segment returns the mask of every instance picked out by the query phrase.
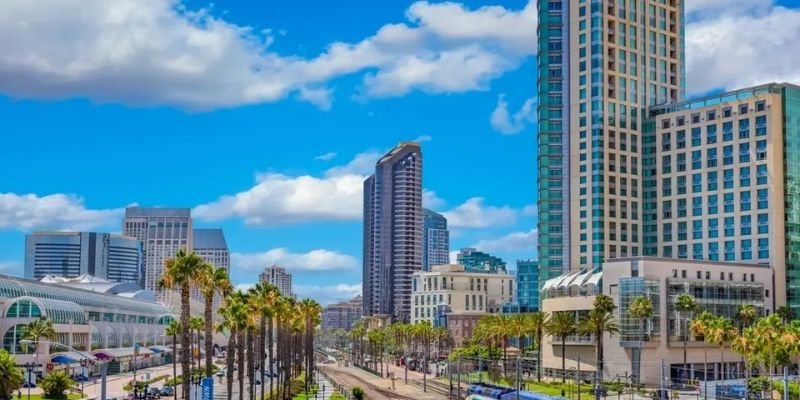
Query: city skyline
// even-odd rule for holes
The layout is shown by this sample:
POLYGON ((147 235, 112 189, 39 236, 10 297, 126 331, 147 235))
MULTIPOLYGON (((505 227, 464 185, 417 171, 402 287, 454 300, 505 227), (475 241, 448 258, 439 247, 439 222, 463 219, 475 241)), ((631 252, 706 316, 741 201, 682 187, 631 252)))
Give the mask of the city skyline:
MULTIPOLYGON (((229 40, 216 42, 220 53, 168 46, 169 51, 220 77, 239 73, 246 88, 264 88, 270 85, 239 65, 271 55, 292 56, 314 63, 309 69, 327 69, 317 77, 293 62, 274 75, 303 78, 275 94, 261 89, 248 98, 234 87, 227 91, 176 62, 173 66, 188 78, 175 80, 176 72, 144 68, 133 59, 171 59, 153 49, 137 50, 142 57, 120 58, 122 65, 70 71, 60 78, 43 69, 28 68, 17 82, 52 82, 49 88, 0 82, 0 130, 9 149, 0 161, 0 273, 23 274, 25 235, 38 230, 75 230, 119 233, 126 205, 192 208, 195 228, 223 227, 230 246, 232 277, 242 287, 255 282, 259 271, 271 264, 285 266, 294 276, 299 296, 314 296, 327 303, 346 300, 361 292, 360 184, 378 157, 401 141, 419 140, 425 154, 424 206, 447 216, 451 227, 451 249, 473 247, 508 260, 536 258, 536 128, 533 122, 536 105, 536 2, 507 1, 494 8, 482 8, 499 2, 429 3, 382 2, 357 7, 315 3, 256 7, 240 1, 207 11, 210 18, 223 23, 203 31, 229 40), (374 56, 374 65, 349 65, 345 71, 329 71, 325 59, 347 59, 357 48, 374 56), (261 42, 256 53, 228 28, 249 26, 261 42), (422 65, 427 69, 402 82, 397 72, 404 65, 422 65), (457 18, 478 20, 459 31, 446 30, 442 22, 457 18), (148 91, 108 82, 143 82, 148 91), (419 46, 390 46, 391 41, 418 40, 419 46), (485 33, 476 27, 496 24, 505 29, 485 33), (197 56, 221 53, 227 64, 197 56), (194 160, 181 160, 172 153, 194 154, 194 160), (193 91, 164 82, 188 82, 193 91), (341 20, 336 24, 324 23, 332 14, 341 20), (481 162, 464 155, 481 155, 481 162), (307 30, 310 19, 318 28, 307 30)), ((799 82, 796 53, 788 50, 798 39, 794 30, 770 30, 768 26, 796 26, 800 16, 796 2, 750 2, 733 6, 696 0, 687 2, 687 97, 771 81, 799 82)), ((32 41, 20 32, 20 42, 33 54, 51 54, 41 43, 61 43, 55 32, 41 31, 44 41, 32 41)), ((201 28, 189 22, 176 32, 154 23, 146 33, 159 37, 183 37, 201 28)), ((85 65, 92 56, 75 51, 62 60, 44 56, 44 65, 85 65)), ((0 45, 7 63, 0 63, 0 76, 20 76, 10 65, 26 56, 0 45)), ((80 18, 65 10, 52 10, 62 31, 78 30, 80 18)), ((87 37, 115 36, 108 26, 81 26, 87 37)), ((170 22, 188 19, 168 7, 157 9, 170 22)), ((20 5, 8 10, 7 17, 18 20, 27 12, 20 5)), ((184 2, 188 10, 199 10, 198 3, 184 2)))

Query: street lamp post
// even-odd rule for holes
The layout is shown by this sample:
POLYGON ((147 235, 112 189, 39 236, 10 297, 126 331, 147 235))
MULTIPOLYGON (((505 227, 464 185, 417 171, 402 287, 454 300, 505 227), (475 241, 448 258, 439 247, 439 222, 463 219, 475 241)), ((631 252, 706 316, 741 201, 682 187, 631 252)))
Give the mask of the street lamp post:
POLYGON ((31 388, 32 384, 31 379, 33 372, 35 369, 37 364, 29 362, 28 362, 24 365, 27 373, 26 381, 27 391, 27 399, 30 400, 31 393, 31 388))
MULTIPOLYGON (((82 366, 84 361, 90 363, 92 362, 90 357, 82 353, 83 352, 72 347, 61 343, 43 340, 34 341, 32 340, 23 339, 18 342, 24 345, 44 343, 53 346, 61 347, 73 352, 83 357, 82 362, 82 366)), ((100 400, 106 400, 107 368, 107 362, 100 362, 101 370, 101 395, 100 400)), ((30 388, 28 388, 28 399, 30 400, 30 388)), ((31 368, 35 368, 36 364, 32 364, 31 368)), ((26 366, 26 370, 28 367, 29 362, 26 366)))
POLYGON ((81 369, 81 396, 85 395, 84 394, 84 383, 86 379, 88 379, 87 373, 86 372, 86 368, 89 364, 88 359, 83 359, 80 361, 81 369))

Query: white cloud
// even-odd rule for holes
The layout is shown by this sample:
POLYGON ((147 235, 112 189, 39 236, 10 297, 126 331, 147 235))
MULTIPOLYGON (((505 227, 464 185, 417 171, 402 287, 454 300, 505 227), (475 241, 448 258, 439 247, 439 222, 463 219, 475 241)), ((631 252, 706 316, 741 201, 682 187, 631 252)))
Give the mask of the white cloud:
POLYGON ((434 190, 423 189, 422 200, 423 207, 432 210, 436 210, 445 205, 446 201, 438 196, 434 190))
POLYGON ((462 204, 442 214, 448 219, 448 227, 459 228, 484 228, 492 226, 501 226, 514 224, 516 220, 516 211, 508 206, 497 207, 484 205, 484 199, 480 197, 472 197, 462 204))
POLYGON ((452 264, 457 264, 458 262, 457 257, 459 253, 459 251, 450 251, 449 254, 449 262, 452 264))
POLYGON ((15 261, 0 261, 0 274, 10 275, 15 276, 22 276, 24 272, 22 267, 22 263, 15 261))
POLYGON ((487 252, 502 252, 525 251, 535 251, 538 243, 538 230, 534 229, 526 232, 514 232, 495 239, 482 240, 472 246, 479 250, 487 252))
POLYGON ((42 196, 30 194, 0 193, 0 229, 11 229, 24 231, 49 229, 58 230, 88 230, 99 227, 118 226, 121 222, 124 209, 87 209, 83 199, 77 196, 69 194, 54 194, 42 196))
POLYGON ((686 51, 688 76, 687 87, 691 93, 703 93, 717 88, 734 89, 769 82, 800 82, 800 54, 797 50, 797 45, 800 41, 800 9, 777 6, 770 1, 747 0, 742 2, 695 0, 686 4, 697 16, 687 27, 686 51))
POLYGON ((339 155, 335 152, 329 152, 323 154, 316 157, 315 156, 315 160, 322 161, 329 161, 338 156, 336 155, 339 155))
POLYGON ((525 206, 522 211, 523 216, 537 216, 538 214, 538 207, 535 203, 531 205, 525 206))
POLYGON ((356 296, 362 294, 362 284, 347 284, 341 283, 332 285, 301 285, 303 284, 294 285, 293 290, 298 298, 311 298, 317 301, 324 306, 333 303, 352 299, 356 296))
POLYGON ((536 2, 530 1, 521 11, 493 5, 471 10, 457 3, 414 2, 405 13, 409 22, 383 25, 375 34, 355 43, 333 42, 321 54, 308 58, 279 54, 269 48, 275 38, 269 30, 257 31, 251 27, 239 26, 213 15, 208 9, 188 10, 176 0, 45 0, 36 2, 16 1, 4 5, 0 22, 0 91, 16 98, 53 99, 83 97, 102 102, 117 102, 135 105, 176 105, 183 108, 201 110, 277 101, 293 94, 322 108, 330 108, 331 91, 326 87, 328 81, 348 74, 363 73, 363 96, 397 96, 416 89, 436 94, 486 89, 490 80, 519 65, 524 58, 534 53, 536 44, 536 2))
POLYGON ((255 283, 241 283, 243 284, 238 284, 234 287, 235 291, 247 292, 249 290, 255 286, 255 283))
POLYGON ((360 263, 355 257, 330 250, 318 249, 303 253, 293 253, 284 248, 275 248, 265 252, 255 253, 231 253, 231 264, 234 269, 249 272, 256 272, 273 265, 281 266, 292 272, 306 272, 340 270, 349 270, 357 267, 360 263))
POLYGON ((363 188, 364 174, 373 167, 380 154, 376 152, 366 152, 358 155, 346 165, 331 168, 321 177, 307 175, 291 176, 278 173, 264 173, 257 176, 256 184, 249 189, 232 195, 223 196, 213 202, 197 206, 193 210, 193 216, 206 220, 213 221, 236 217, 243 219, 248 225, 271 226, 290 223, 314 221, 356 220, 362 218, 363 188))
POLYGON ((432 141, 432 137, 429 135, 421 135, 414 140, 414 142, 421 143, 428 142, 432 141))
POLYGON ((536 118, 536 110, 535 108, 536 98, 531 98, 526 100, 518 111, 512 115, 510 115, 507 102, 504 94, 500 94, 495 108, 490 117, 490 123, 494 130, 504 134, 515 134, 520 132, 525 128, 526 124, 535 122, 536 118))

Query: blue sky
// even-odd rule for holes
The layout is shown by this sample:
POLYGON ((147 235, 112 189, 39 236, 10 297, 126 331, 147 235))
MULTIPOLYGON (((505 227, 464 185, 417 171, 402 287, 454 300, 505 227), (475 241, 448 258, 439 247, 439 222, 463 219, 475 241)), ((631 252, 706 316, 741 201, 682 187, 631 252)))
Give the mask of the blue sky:
MULTIPOLYGON (((232 277, 240 285, 254 282, 260 269, 275 261, 293 271, 298 292, 328 302, 357 294, 361 280, 360 183, 378 156, 402 140, 421 140, 423 145, 426 205, 451 217, 453 250, 473 245, 512 261, 535 256, 536 149, 535 104, 536 5, 525 1, 442 3, 349 0, 334 2, 300 1, 279 4, 230 1, 212 6, 203 1, 105 1, 49 0, 32 5, 22 2, 0 15, 0 34, 13 39, 0 42, 0 131, 4 150, 0 161, 0 269, 8 273, 21 273, 25 232, 48 229, 88 229, 118 233, 125 205, 193 207, 197 227, 223 226, 233 255, 232 277)), ((800 37, 799 2, 688 0, 687 50, 690 93, 745 86, 771 80, 800 82, 800 57, 794 47, 800 37)))

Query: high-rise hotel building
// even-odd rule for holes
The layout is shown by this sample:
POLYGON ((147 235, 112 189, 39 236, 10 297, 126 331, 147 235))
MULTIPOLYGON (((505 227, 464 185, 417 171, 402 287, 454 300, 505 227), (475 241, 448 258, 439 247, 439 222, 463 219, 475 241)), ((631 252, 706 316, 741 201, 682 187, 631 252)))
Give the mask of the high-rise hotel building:
POLYGON ((363 299, 364 315, 390 315, 394 321, 410 322, 411 315, 412 274, 422 268, 423 252, 422 166, 422 154, 420 145, 415 142, 403 142, 381 158, 376 164, 375 173, 364 181, 363 270, 363 299))
POLYGON ((685 100, 684 13, 682 0, 539 0, 538 54, 539 246, 540 283, 571 270, 599 268, 608 259, 647 256, 713 261, 731 261, 768 265, 774 270, 776 306, 786 303, 798 312, 800 307, 800 206, 796 188, 800 166, 800 88, 789 84, 769 84, 693 100, 685 100))
POLYGON ((575 1, 539 0, 538 52, 539 128, 539 258, 542 282, 571 269, 599 267, 615 248, 618 255, 635 256, 643 254, 643 206, 642 201, 643 167, 643 128, 649 106, 682 100, 684 93, 684 67, 683 2, 679 0, 579 0, 575 1))

